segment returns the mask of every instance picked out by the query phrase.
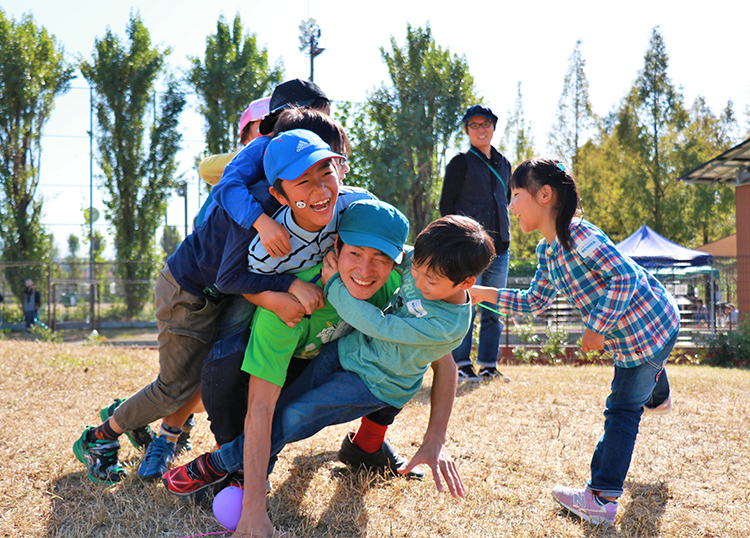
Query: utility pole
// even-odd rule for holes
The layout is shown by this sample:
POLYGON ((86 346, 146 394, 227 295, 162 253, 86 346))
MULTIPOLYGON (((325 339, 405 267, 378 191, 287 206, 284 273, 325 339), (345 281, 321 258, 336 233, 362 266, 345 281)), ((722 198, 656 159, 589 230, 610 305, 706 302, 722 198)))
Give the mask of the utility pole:
POLYGON ((319 47, 321 32, 320 28, 312 17, 305 21, 303 20, 299 27, 301 33, 300 38, 300 50, 310 58, 310 75, 309 80, 314 82, 314 58, 321 54, 326 49, 319 47))

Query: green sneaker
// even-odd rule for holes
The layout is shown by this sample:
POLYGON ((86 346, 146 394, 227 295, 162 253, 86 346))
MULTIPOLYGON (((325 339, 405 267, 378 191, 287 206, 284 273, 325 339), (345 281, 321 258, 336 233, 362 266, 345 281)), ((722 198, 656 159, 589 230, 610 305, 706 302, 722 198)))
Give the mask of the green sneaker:
MULTIPOLYGON (((132 446, 140 450, 145 450, 153 439, 153 435, 149 426, 144 426, 146 427, 137 428, 131 431, 125 431, 126 435, 131 442, 132 446)), ((101 409, 100 416, 102 422, 106 422, 114 413, 115 409, 125 401, 125 399, 116 398, 113 403, 108 406, 101 409)))
POLYGON ((89 478, 95 483, 116 484, 128 475, 123 465, 118 460, 118 453, 120 446, 119 440, 98 440, 92 443, 86 441, 89 431, 95 428, 87 425, 82 435, 73 445, 73 451, 77 459, 86 466, 89 478))

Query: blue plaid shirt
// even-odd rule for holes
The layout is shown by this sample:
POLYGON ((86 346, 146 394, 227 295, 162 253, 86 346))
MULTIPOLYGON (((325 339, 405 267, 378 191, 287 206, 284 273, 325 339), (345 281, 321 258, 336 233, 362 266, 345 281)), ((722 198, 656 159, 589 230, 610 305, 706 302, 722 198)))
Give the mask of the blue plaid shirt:
POLYGON ((604 350, 612 353, 616 364, 621 367, 635 367, 655 357, 679 331, 679 312, 675 301, 658 280, 628 257, 622 254, 602 231, 585 220, 575 219, 571 224, 571 251, 565 251, 556 237, 550 246, 544 238, 537 247, 538 269, 528 290, 501 289, 498 294, 498 309, 506 314, 530 314, 537 315, 550 306, 558 292, 562 294, 569 303, 581 313, 584 325, 595 333, 605 335, 604 350))

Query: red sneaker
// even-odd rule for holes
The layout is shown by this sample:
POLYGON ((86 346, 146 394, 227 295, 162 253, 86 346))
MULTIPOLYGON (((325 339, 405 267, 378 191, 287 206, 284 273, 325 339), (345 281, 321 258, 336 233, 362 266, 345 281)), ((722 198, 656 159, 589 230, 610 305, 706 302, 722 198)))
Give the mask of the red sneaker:
POLYGON ((213 468, 209 465, 208 460, 209 453, 205 453, 187 464, 170 470, 165 473, 162 480, 166 488, 172 493, 181 497, 191 497, 195 500, 198 501, 209 491, 215 486, 223 481, 227 476, 227 472, 213 468))

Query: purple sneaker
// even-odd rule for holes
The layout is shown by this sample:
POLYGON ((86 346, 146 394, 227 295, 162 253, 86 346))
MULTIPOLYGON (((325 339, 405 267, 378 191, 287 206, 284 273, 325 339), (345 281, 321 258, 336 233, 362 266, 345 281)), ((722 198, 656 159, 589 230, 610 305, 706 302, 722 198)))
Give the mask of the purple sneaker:
POLYGON ((595 525, 601 525, 608 526, 614 523, 618 506, 617 502, 610 502, 603 505, 599 503, 592 491, 587 488, 571 488, 558 485, 553 488, 552 493, 555 500, 565 508, 582 519, 595 525))

